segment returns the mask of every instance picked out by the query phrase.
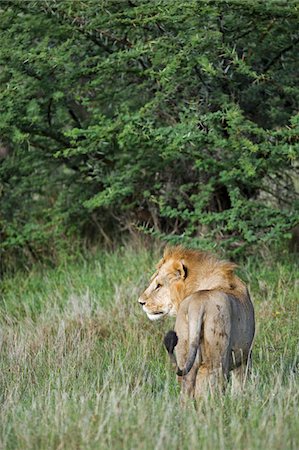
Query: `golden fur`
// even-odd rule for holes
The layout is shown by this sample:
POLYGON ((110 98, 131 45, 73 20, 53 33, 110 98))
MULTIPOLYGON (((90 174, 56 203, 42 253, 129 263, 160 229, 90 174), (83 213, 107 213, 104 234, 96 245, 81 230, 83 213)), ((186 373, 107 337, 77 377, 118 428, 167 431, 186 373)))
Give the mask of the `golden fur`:
POLYGON ((254 311, 246 285, 235 275, 234 271, 236 264, 220 260, 208 253, 180 247, 166 247, 163 257, 157 265, 157 270, 152 277, 149 286, 139 298, 139 302, 150 319, 155 320, 167 315, 177 316, 175 332, 170 332, 166 345, 171 357, 175 362, 178 375, 183 375, 182 391, 192 396, 202 395, 204 385, 216 384, 215 380, 226 379, 231 369, 242 378, 250 360, 251 349, 254 332, 254 311), (172 351, 176 345, 177 362, 172 351))
MULTIPOLYGON (((184 297, 199 290, 218 290, 235 296, 240 302, 246 302, 247 298, 247 290, 245 284, 235 275, 234 271, 237 266, 236 264, 228 261, 219 260, 214 256, 207 252, 203 252, 198 250, 188 249, 180 246, 174 247, 166 247, 162 260, 158 264, 159 268, 166 262, 172 260, 174 265, 178 261, 182 261, 184 265, 188 268, 188 276, 185 280, 185 288, 184 297)), ((171 271, 173 267, 168 268, 171 271)))

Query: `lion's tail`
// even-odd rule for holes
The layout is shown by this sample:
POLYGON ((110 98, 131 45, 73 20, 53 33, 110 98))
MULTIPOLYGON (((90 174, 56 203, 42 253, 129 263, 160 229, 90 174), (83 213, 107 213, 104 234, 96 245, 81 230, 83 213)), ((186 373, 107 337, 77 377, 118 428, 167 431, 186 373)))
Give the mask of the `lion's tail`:
POLYGON ((202 325, 203 312, 200 308, 199 314, 196 314, 197 317, 191 317, 189 321, 189 351, 188 355, 187 360, 183 369, 179 368, 174 352, 174 349, 178 342, 178 337, 175 331, 172 330, 167 333, 164 338, 164 344, 167 350, 171 360, 175 368, 177 376, 184 376, 188 374, 192 367, 194 363, 197 353, 199 349, 201 329, 202 325))

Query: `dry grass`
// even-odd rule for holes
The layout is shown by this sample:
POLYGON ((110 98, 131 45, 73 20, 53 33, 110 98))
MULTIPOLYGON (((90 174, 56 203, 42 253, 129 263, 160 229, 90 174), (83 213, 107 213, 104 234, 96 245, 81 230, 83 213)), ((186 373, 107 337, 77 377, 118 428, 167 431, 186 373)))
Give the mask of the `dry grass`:
POLYGON ((102 253, 92 261, 45 271, 38 271, 5 279, 2 286, 2 297, 0 313, 1 329, 1 375, 0 449, 191 449, 295 449, 299 448, 298 395, 298 288, 298 268, 290 261, 268 264, 249 259, 243 270, 243 278, 249 280, 255 301, 258 325, 254 354, 254 373, 244 394, 235 396, 228 389, 225 395, 206 399, 199 405, 189 404, 185 410, 180 407, 177 384, 162 346, 162 335, 173 325, 170 319, 160 323, 150 323, 139 309, 136 301, 158 256, 143 249, 126 249, 110 254, 102 253))

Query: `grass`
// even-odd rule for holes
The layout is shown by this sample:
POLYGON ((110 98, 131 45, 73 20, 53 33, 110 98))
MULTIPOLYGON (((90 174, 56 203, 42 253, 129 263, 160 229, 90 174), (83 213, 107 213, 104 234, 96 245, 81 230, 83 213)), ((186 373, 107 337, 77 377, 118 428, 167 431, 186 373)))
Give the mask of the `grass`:
POLYGON ((77 264, 62 264, 55 269, 36 269, 29 273, 7 277, 2 281, 0 309, 1 334, 0 385, 1 404, 0 417, 0 449, 7 449, 208 449, 297 449, 299 445, 298 333, 299 325, 298 290, 298 268, 290 258, 279 261, 249 258, 242 269, 241 276, 249 283, 255 304, 257 320, 253 375, 243 395, 233 395, 228 388, 225 395, 207 398, 197 405, 191 403, 184 409, 180 407, 178 386, 162 344, 163 333, 173 326, 173 319, 151 323, 141 311, 137 302, 138 295, 146 285, 154 263, 159 257, 157 250, 122 248, 113 253, 102 252, 89 261, 81 259, 77 264))

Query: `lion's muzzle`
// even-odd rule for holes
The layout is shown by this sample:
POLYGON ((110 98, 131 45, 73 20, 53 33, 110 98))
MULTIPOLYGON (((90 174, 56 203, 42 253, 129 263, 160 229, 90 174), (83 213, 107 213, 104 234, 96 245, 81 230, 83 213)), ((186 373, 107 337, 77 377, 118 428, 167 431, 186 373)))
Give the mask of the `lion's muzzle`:
POLYGON ((141 306, 143 306, 147 303, 145 301, 141 296, 140 298, 139 296, 138 301, 141 306))

